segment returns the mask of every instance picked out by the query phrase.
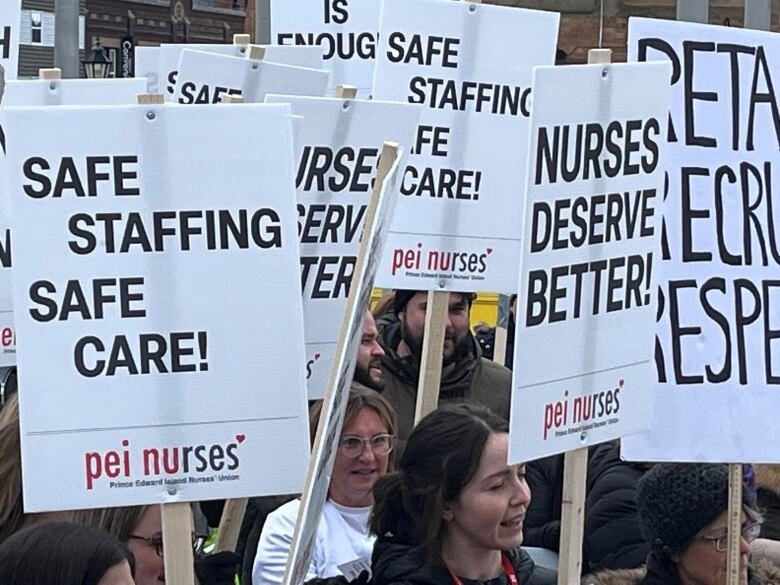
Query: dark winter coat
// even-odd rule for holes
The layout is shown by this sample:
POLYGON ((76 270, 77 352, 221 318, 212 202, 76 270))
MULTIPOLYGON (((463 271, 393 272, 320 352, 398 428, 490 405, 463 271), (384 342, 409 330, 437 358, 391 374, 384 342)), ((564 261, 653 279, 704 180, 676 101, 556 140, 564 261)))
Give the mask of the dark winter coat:
MULTIPOLYGON (((636 484, 644 473, 644 468, 620 460, 618 449, 609 442, 590 448, 586 488, 586 512, 583 549, 583 571, 592 572, 607 569, 625 569, 638 567, 644 564, 649 548, 642 535, 638 523, 635 499, 636 484)), ((527 478, 533 497, 527 513, 524 526, 524 545, 537 546, 557 551, 559 546, 563 469, 563 455, 543 459, 529 464, 527 468, 527 478)))
MULTIPOLYGON (((372 560, 373 585, 454 585, 450 573, 443 566, 426 567, 422 559, 419 548, 381 539, 375 544, 372 560)), ((519 585, 555 585, 557 581, 557 573, 549 569, 536 566, 528 554, 520 548, 507 553, 515 569, 519 585)), ((507 579, 503 576, 485 582, 463 579, 464 585, 506 585, 507 579)))
MULTIPOLYGON (((605 571, 585 576, 582 581, 583 585, 681 585, 675 569, 652 554, 648 559, 647 567, 629 570, 605 571)), ((780 585, 780 569, 766 562, 762 562, 750 568, 749 579, 749 585, 780 585)))
POLYGON ((757 503, 764 517, 764 521, 761 530, 761 537, 780 541, 780 465, 754 465, 757 491, 757 503))
MULTIPOLYGON (((508 420, 509 416, 511 388, 511 370, 483 358, 474 336, 469 332, 466 346, 456 362, 445 367, 442 372, 439 402, 470 402, 482 404, 498 415, 508 420)), ((380 332, 380 342, 386 353, 382 360, 384 379, 383 395, 396 410, 398 417, 398 434, 401 450, 413 428, 420 365, 417 359, 411 356, 401 358, 396 351, 401 340, 400 323, 397 319, 381 319, 377 326, 385 325, 380 332)))

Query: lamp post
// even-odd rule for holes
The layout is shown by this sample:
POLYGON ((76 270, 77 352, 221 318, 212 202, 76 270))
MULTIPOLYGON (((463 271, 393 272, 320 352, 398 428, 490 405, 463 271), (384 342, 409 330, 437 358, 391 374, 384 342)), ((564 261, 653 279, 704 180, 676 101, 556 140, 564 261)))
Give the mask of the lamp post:
POLYGON ((97 37, 95 43, 89 55, 82 62, 85 72, 86 77, 92 79, 108 78, 111 70, 110 66, 111 62, 97 37))

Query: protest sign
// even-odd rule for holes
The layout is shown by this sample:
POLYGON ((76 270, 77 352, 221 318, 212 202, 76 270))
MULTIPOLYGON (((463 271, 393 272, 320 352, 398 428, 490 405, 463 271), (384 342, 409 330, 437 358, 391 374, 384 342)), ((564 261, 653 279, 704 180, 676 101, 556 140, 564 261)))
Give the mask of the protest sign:
MULTIPOLYGON (((184 50, 193 50, 234 57, 244 57, 249 49, 249 45, 241 44, 164 44, 159 47, 158 62, 160 85, 164 90, 160 89, 168 101, 173 101, 178 77, 178 66, 181 55, 184 50)), ((316 48, 308 47, 294 47, 262 46, 265 51, 265 61, 287 65, 317 69, 323 68, 323 62, 321 54, 316 48)))
POLYGON ((6 80, 16 79, 18 70, 19 40, 19 36, 21 24, 21 0, 5 0, 0 7, 0 64, 4 71, 4 76, 6 80))
POLYGON ((326 69, 331 72, 331 91, 338 85, 352 85, 358 88, 357 98, 370 97, 376 54, 377 34, 382 3, 377 1, 349 3, 344 0, 271 0, 271 37, 278 46, 315 46, 320 52, 326 69))
POLYGON ((237 108, 223 105, 183 108, 162 105, 40 108, 4 108, 2 122, 8 137, 7 163, 14 237, 14 300, 16 323, 23 342, 18 348, 20 384, 26 388, 21 404, 24 497, 27 511, 174 502, 295 492, 302 487, 309 450, 303 358, 302 311, 298 303, 279 303, 299 296, 299 249, 296 235, 290 113, 287 106, 249 104, 237 108))
POLYGON ((311 561, 316 534, 322 515, 322 508, 326 500, 356 363, 358 347, 361 339, 364 314, 368 310, 375 277, 395 204, 400 156, 398 145, 387 142, 382 147, 376 179, 374 183, 371 201, 366 211, 366 218, 360 248, 338 337, 339 342, 331 370, 313 448, 313 454, 308 471, 283 580, 283 585, 303 585, 311 561))
POLYGON ((533 66, 554 64, 559 14, 447 0, 398 0, 384 4, 374 86, 374 98, 420 104, 425 107, 401 185, 401 199, 378 278, 378 287, 428 290, 514 292, 517 286, 522 222, 521 203, 523 194, 533 66), (431 33, 431 23, 436 23, 436 33, 431 33))
POLYGON ((780 428, 766 419, 766 413, 780 411, 780 320, 777 313, 780 300, 778 218, 778 203, 773 190, 780 182, 778 151, 780 144, 780 115, 776 73, 780 64, 780 39, 776 34, 732 28, 631 18, 629 29, 629 58, 635 61, 668 60, 673 64, 667 157, 668 192, 665 197, 663 253, 659 268, 660 284, 656 353, 657 381, 653 429, 624 442, 623 454, 631 459, 654 460, 742 462, 747 461, 780 462, 780 428))
POLYGON ((267 93, 280 93, 309 96, 324 96, 327 92, 329 73, 324 70, 285 65, 266 61, 228 56, 198 51, 186 50, 181 53, 178 69, 177 81, 173 101, 182 104, 218 103, 223 95, 242 96, 245 103, 262 103, 267 93))
POLYGON ((306 371, 310 400, 324 395, 338 340, 337 336, 353 275, 361 234, 382 144, 385 139, 407 146, 411 144, 420 116, 420 109, 416 106, 373 101, 320 98, 298 98, 291 96, 269 96, 266 101, 289 103, 294 114, 303 116, 304 121, 296 152, 297 167, 296 174, 299 232, 301 251, 301 276, 306 344, 306 371))
POLYGON ((568 67, 537 67, 534 74, 534 105, 532 115, 517 313, 518 331, 515 348, 509 455, 511 462, 527 461, 620 437, 649 427, 652 403, 653 343, 656 308, 654 270, 660 250, 661 203, 664 183, 661 155, 665 140, 670 69, 666 63, 645 64, 603 64, 568 67))

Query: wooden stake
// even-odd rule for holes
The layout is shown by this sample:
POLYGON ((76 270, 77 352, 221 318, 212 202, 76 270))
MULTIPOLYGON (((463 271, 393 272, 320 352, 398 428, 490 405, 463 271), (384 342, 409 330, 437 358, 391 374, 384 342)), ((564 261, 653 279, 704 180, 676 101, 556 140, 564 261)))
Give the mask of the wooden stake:
POLYGON ((356 99, 357 89, 355 86, 345 85, 337 85, 335 92, 335 97, 339 99, 356 99))
POLYGON ((742 527, 742 487, 743 477, 741 464, 729 464, 728 524, 727 580, 727 585, 740 585, 740 571, 742 527))
POLYGON ((444 339, 449 307, 449 293, 445 291, 428 291, 424 334, 415 413, 415 425, 419 422, 423 417, 437 408, 439 397, 442 368, 444 339))
POLYGON ((248 45, 246 53, 246 58, 256 60, 262 60, 265 58, 266 48, 262 46, 258 45, 248 45))
MULTIPOLYGON (((377 220, 382 186, 398 157, 398 145, 385 141, 379 160, 379 165, 371 199, 366 211, 361 243, 354 270, 343 318, 341 323, 336 351, 327 386, 307 475, 282 585, 303 585, 310 562, 317 529, 326 498, 338 440, 340 435, 352 380, 346 378, 350 362, 354 362, 357 345, 361 335, 363 315, 369 306, 376 263, 367 267, 367 261, 378 262, 376 255, 377 236, 380 229, 386 230, 390 218, 377 220)), ((383 205, 387 205, 392 194, 386 194, 383 205)))
POLYGON ((226 500, 220 521, 217 540, 215 546, 215 552, 230 551, 235 551, 248 502, 248 498, 226 500))
MULTIPOLYGON (((576 585, 580 583, 582 567, 582 551, 585 515, 586 483, 588 460, 588 453, 587 446, 565 453, 564 462, 563 495, 559 552, 558 585, 576 585)), ((588 53, 588 64, 607 64, 611 62, 611 49, 591 49, 588 53)), ((583 441, 586 437, 583 432, 583 441)))
POLYGON ((561 529, 559 551, 558 585, 579 585, 581 579, 582 563, 582 552, 585 512, 586 481, 588 458, 588 448, 581 448, 565 453, 561 521, 561 529))
POLYGON ((505 365, 508 339, 508 327, 510 315, 509 304, 509 298, 507 295, 499 294, 497 321, 494 336, 493 362, 501 365, 505 365))
POLYGON ((161 94, 140 94, 136 96, 137 104, 142 105, 157 105, 164 104, 164 96, 161 94))
POLYGON ((221 94, 220 97, 220 102, 228 104, 237 104, 244 103, 244 97, 239 95, 221 94))
POLYGON ((249 45, 251 42, 251 34, 239 34, 233 34, 233 45, 249 45))
POLYGON ((194 563, 192 545, 192 534, 193 528, 192 511, 188 502, 161 504, 165 576, 167 585, 194 585, 194 563))
POLYGON ((61 68, 40 68, 39 71, 39 80, 61 80, 62 76, 61 68))

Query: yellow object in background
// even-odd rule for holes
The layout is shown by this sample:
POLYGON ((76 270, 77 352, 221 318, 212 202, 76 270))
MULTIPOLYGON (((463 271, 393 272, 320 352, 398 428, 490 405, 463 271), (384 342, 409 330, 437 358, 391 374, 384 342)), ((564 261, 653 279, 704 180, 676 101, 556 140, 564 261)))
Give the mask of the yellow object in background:
MULTIPOLYGON (((470 320, 472 331, 477 323, 485 323, 492 327, 496 326, 498 314, 498 305, 499 297, 498 293, 477 293, 477 297, 472 305, 470 320)), ((384 293, 384 289, 374 288, 372 292, 371 303, 372 309, 384 293)))

